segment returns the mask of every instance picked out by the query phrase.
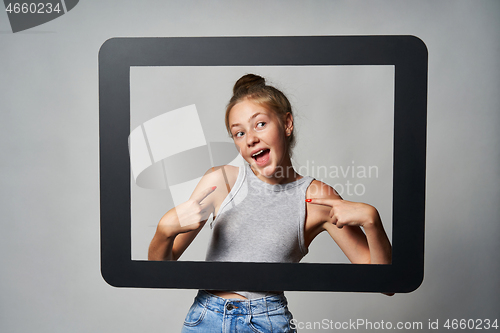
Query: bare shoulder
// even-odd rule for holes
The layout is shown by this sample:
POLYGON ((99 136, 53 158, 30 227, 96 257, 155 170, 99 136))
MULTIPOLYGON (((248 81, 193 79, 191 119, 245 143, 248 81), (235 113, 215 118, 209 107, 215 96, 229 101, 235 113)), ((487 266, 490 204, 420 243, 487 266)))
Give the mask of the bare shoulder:
MULTIPOLYGON (((305 238, 307 247, 318 234, 325 230, 324 227, 325 222, 329 220, 331 207, 325 205, 313 204, 306 204, 305 238)), ((337 192, 330 186, 318 180, 313 180, 306 192, 306 199, 341 199, 337 192)))
POLYGON ((237 179, 239 171, 238 167, 226 165, 209 168, 199 182, 194 191, 193 194, 203 191, 211 187, 215 186, 217 187, 215 191, 204 199, 203 203, 213 205, 215 213, 217 212, 220 205, 231 190, 237 179))
POLYGON ((342 199, 335 189, 334 189, 329 185, 317 180, 313 180, 307 190, 306 194, 306 198, 309 199, 314 199, 312 198, 321 199, 342 199))
POLYGON ((239 172, 239 168, 231 165, 221 165, 223 166, 218 166, 208 169, 202 179, 202 181, 209 183, 216 183, 220 184, 223 182, 231 188, 233 187, 236 181, 239 172))

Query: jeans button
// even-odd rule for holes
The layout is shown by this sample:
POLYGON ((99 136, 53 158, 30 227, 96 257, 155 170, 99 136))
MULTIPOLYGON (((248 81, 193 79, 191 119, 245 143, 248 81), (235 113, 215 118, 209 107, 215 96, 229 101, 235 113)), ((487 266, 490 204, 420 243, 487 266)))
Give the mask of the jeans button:
POLYGON ((226 306, 226 309, 229 311, 234 309, 234 306, 230 303, 229 302, 226 306))

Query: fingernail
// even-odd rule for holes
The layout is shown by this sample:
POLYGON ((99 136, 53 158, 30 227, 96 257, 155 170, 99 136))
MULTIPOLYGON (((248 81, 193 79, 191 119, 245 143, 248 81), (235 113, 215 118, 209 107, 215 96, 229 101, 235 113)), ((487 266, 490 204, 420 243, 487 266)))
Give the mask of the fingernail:
POLYGON ((313 200, 311 199, 305 199, 306 202, 311 202, 313 200))
POLYGON ((218 186, 214 186, 213 185, 212 190, 215 190, 217 187, 218 186))

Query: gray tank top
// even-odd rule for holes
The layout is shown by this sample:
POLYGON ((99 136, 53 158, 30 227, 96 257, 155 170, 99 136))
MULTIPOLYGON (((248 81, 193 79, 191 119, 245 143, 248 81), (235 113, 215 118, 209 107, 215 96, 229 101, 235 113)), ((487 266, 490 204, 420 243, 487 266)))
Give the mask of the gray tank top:
MULTIPOLYGON (((304 243, 304 230, 306 207, 305 198, 306 190, 314 178, 307 176, 290 183, 273 185, 263 182, 254 174, 249 165, 245 164, 239 171, 237 179, 229 194, 222 203, 216 218, 212 223, 213 233, 205 261, 256 262, 298 262, 306 255, 308 250, 304 243)), ((236 292, 250 299, 265 296, 266 292, 258 293, 257 292, 236 292)))

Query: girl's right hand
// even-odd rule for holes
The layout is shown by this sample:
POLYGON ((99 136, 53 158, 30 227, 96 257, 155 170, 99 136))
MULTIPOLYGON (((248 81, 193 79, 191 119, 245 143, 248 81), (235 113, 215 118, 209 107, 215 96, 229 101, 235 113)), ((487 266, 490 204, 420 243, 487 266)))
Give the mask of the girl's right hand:
POLYGON ((213 186, 198 193, 193 194, 191 198, 187 201, 170 210, 169 212, 162 217, 158 225, 158 229, 168 238, 177 236, 178 234, 185 233, 199 229, 203 226, 210 215, 213 211, 213 205, 204 203, 202 202, 205 198, 214 192, 217 187, 213 186))

